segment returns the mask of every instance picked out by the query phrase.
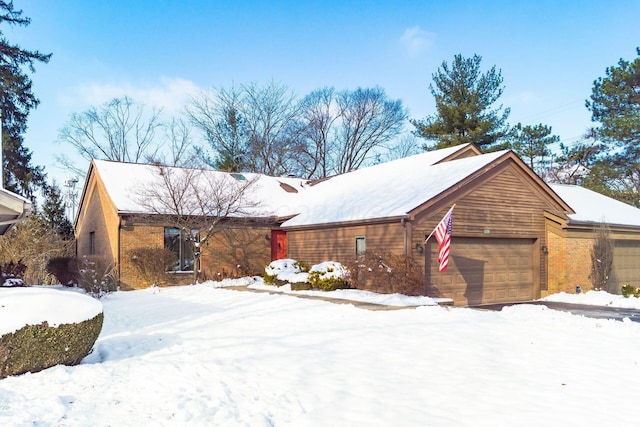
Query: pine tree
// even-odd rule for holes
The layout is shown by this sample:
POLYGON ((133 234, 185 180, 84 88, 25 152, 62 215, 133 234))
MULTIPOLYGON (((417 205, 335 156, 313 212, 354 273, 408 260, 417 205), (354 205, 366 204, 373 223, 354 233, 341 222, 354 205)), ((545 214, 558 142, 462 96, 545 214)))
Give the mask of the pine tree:
POLYGON ((636 49, 638 57, 632 62, 620 59, 617 66, 607 68, 605 77, 598 78, 593 84, 591 99, 585 103, 592 114, 592 121, 599 123, 596 133, 599 140, 606 144, 608 149, 590 173, 590 179, 585 181, 585 185, 598 185, 605 182, 605 194, 640 208, 640 48, 636 49))
MULTIPOLYGON (((35 62, 47 63, 52 55, 23 49, 9 42, 0 30, 0 104, 2 125, 2 139, 3 167, 4 171, 3 182, 5 188, 32 198, 36 188, 45 186, 45 176, 43 168, 31 165, 31 153, 23 144, 23 135, 27 127, 27 118, 30 110, 37 107, 39 101, 32 92, 32 82, 26 72, 35 72, 35 62)), ((12 26, 29 26, 30 19, 22 16, 22 11, 14 9, 13 1, 0 1, 0 23, 12 26)))
POLYGON ((539 174, 542 174, 544 168, 549 161, 552 153, 549 147, 551 144, 559 142, 559 137, 552 134, 552 127, 540 124, 534 126, 528 125, 524 126, 519 122, 513 129, 513 138, 512 149, 522 158, 528 163, 529 167, 539 174))
POLYGON ((422 120, 412 120, 412 124, 416 127, 415 134, 430 141, 435 141, 434 145, 423 147, 427 149, 436 149, 468 143, 474 143, 484 151, 505 148, 508 144, 504 141, 508 134, 508 125, 506 121, 510 112, 509 107, 503 110, 501 105, 496 108, 492 108, 503 92, 501 72, 494 67, 482 74, 480 69, 481 57, 475 54, 472 58, 465 58, 460 54, 455 56, 450 66, 445 60, 432 76, 434 82, 428 87, 435 98, 437 113, 422 120))
POLYGON ((73 237, 73 228, 71 223, 67 217, 65 211, 65 203, 60 189, 55 182, 51 185, 47 185, 44 191, 45 199, 41 211, 41 215, 44 222, 48 228, 58 233, 63 239, 67 240, 73 237))

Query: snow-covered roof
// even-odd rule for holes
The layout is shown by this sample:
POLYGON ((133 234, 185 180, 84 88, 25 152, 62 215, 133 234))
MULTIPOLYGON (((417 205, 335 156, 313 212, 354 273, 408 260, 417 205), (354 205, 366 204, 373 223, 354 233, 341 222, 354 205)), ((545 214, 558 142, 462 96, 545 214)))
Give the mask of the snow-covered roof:
POLYGON ((299 214, 283 223, 283 227, 288 227, 373 219, 407 215, 411 211, 507 153, 503 151, 437 163, 452 153, 447 149, 417 155, 362 169, 333 177, 309 188, 298 196, 299 214))
MULTIPOLYGON (((150 188, 162 189, 166 188, 158 166, 97 160, 93 160, 93 164, 117 210, 122 213, 152 213, 147 200, 143 200, 150 188)), ((291 211, 297 191, 303 190, 306 180, 286 177, 273 177, 251 173, 233 174, 225 172, 208 170, 202 170, 199 178, 204 189, 205 183, 215 181, 231 188, 247 182, 253 182, 244 195, 255 205, 246 213, 262 216, 277 216, 288 215, 291 211)), ((166 167, 165 172, 177 175, 184 174, 189 169, 166 167)))
POLYGON ((552 184, 549 186, 577 213, 568 215, 572 221, 594 223, 604 223, 615 225, 636 226, 640 227, 640 209, 634 207, 583 187, 574 185, 552 184))

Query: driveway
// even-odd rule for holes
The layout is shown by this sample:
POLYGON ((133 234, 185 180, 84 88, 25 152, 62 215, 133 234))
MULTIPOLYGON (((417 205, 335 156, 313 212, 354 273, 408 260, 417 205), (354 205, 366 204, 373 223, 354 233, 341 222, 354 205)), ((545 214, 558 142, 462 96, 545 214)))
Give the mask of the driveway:
POLYGON ((640 322, 640 310, 624 308, 602 306, 584 305, 545 301, 530 301, 530 302, 503 304, 489 304, 470 307, 476 309, 482 309, 500 311, 503 307, 518 304, 544 305, 551 309, 567 312, 577 315, 581 315, 586 317, 602 319, 609 319, 621 321, 626 318, 634 322, 640 322))

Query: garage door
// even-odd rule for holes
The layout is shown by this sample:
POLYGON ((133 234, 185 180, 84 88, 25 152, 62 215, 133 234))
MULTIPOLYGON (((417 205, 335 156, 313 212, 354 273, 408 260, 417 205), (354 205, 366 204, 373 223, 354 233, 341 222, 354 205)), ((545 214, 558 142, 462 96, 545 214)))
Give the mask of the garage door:
POLYGON ((438 244, 434 239, 430 240, 426 263, 429 267, 427 281, 430 285, 428 293, 454 299, 455 305, 471 305, 491 303, 525 301, 534 299, 534 278, 533 239, 526 239, 458 238, 454 237, 452 241, 448 269, 443 273, 438 272, 437 253, 438 244))
POLYGON ((612 273, 613 282, 619 289, 623 284, 628 283, 636 286, 640 286, 640 241, 623 241, 619 240, 615 242, 614 251, 613 274, 612 273))

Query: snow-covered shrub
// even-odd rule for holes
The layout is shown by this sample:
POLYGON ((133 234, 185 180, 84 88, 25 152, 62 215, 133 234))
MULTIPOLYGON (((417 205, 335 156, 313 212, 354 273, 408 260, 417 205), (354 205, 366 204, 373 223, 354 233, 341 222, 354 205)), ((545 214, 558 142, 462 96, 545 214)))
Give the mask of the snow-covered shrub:
MULTIPOLYGON (((80 303, 88 311, 98 314, 87 320, 76 323, 65 323, 54 326, 50 325, 46 320, 36 324, 29 324, 13 332, 0 335, 0 379, 12 375, 16 375, 28 372, 36 372, 59 364, 68 365, 76 365, 89 354, 101 330, 103 322, 103 315, 100 303, 84 295, 75 294, 70 302, 74 307, 62 308, 69 312, 74 312, 80 303)), ((17 298, 13 296, 2 302, 2 306, 11 312, 10 304, 24 305, 38 307, 42 301, 32 301, 30 294, 25 294, 24 298, 20 293, 17 298)), ((50 296, 45 296, 46 300, 58 306, 66 303, 56 298, 52 302, 50 296)), ((0 297, 6 296, 7 291, 0 291, 0 297)), ((25 292, 34 288, 25 288, 18 291, 25 292)), ((52 296, 56 292, 63 292, 50 290, 52 296)))
POLYGON ((272 261, 265 269, 263 277, 265 284, 272 285, 281 286, 287 283, 303 283, 307 281, 308 276, 306 264, 292 259, 283 259, 272 261))
POLYGON ((640 298, 640 288, 629 284, 630 283, 626 283, 622 285, 621 290, 621 294, 626 298, 630 298, 628 297, 633 296, 637 298, 640 298))
POLYGON ((0 267, 0 286, 11 287, 24 286, 23 278, 26 269, 26 265, 20 259, 16 264, 12 260, 8 263, 3 263, 0 267))
POLYGON ((348 281, 350 276, 349 271, 346 267, 339 263, 334 261, 328 261, 313 266, 310 270, 308 280, 312 288, 327 291, 332 291, 338 289, 345 289, 350 287, 348 281))

